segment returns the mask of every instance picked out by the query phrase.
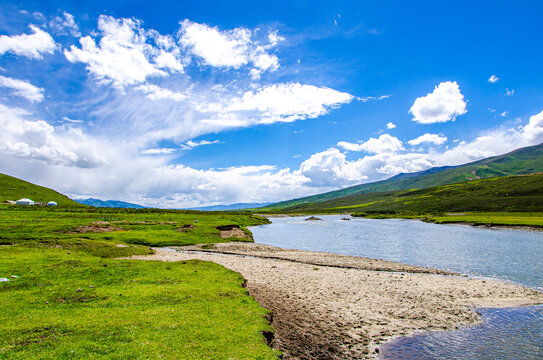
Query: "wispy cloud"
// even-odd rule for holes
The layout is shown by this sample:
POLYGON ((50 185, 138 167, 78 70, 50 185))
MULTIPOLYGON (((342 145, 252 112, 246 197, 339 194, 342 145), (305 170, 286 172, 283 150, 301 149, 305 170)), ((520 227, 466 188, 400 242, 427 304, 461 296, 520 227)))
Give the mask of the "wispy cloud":
POLYGON ((500 79, 495 75, 491 75, 488 79, 487 81, 490 83, 494 84, 495 83, 500 79))
POLYGON ((0 74, 0 87, 3 87, 11 89, 11 95, 22 97, 32 102, 40 102, 44 100, 44 89, 36 87, 27 81, 15 79, 9 77, 1 76, 0 74))

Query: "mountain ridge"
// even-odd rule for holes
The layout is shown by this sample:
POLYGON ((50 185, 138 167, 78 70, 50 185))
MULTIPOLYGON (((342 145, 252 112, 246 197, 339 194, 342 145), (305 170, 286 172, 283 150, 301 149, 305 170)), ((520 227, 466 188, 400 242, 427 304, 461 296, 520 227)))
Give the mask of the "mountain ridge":
POLYGON ((480 179, 534 173, 543 171, 543 144, 519 148, 507 153, 456 166, 433 167, 419 172, 411 173, 401 173, 385 180, 369 183, 356 185, 342 189, 315 195, 283 201, 262 208, 262 210, 279 210, 303 204, 323 202, 343 197, 380 192, 414 189, 420 189, 480 179))

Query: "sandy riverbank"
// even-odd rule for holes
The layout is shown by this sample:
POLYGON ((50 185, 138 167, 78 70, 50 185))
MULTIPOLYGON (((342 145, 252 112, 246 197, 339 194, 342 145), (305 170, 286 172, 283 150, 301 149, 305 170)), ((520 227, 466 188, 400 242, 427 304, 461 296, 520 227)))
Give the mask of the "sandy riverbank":
POLYGON ((138 259, 169 261, 196 259, 212 261, 238 272, 247 280, 247 290, 263 306, 273 311, 272 324, 276 331, 273 346, 283 351, 286 359, 334 359, 375 358, 377 345, 393 336, 409 334, 417 330, 450 329, 478 321, 478 316, 469 308, 476 307, 503 307, 529 305, 543 302, 543 294, 529 289, 501 282, 438 274, 445 272, 385 261, 333 254, 294 250, 286 250, 270 246, 250 243, 224 243, 202 252, 194 252, 200 247, 183 247, 179 252, 157 249, 155 255, 134 257, 138 259))

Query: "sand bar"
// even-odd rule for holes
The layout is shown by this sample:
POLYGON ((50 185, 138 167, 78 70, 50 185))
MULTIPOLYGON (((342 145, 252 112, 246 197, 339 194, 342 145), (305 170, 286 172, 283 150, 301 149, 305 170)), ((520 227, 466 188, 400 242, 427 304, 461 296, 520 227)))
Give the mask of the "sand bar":
POLYGON ((509 307, 543 303, 543 293, 508 283, 441 274, 435 270, 385 261, 325 253, 281 249, 265 245, 248 243, 215 244, 213 249, 202 249, 198 247, 182 247, 178 252, 157 248, 154 255, 133 257, 146 260, 179 261, 193 259, 212 261, 238 272, 247 280, 247 290, 264 307, 273 311, 272 324, 276 331, 272 346, 283 351, 285 359, 371 359, 377 357, 378 345, 394 336, 410 334, 418 330, 452 329, 479 321, 472 307, 509 307))

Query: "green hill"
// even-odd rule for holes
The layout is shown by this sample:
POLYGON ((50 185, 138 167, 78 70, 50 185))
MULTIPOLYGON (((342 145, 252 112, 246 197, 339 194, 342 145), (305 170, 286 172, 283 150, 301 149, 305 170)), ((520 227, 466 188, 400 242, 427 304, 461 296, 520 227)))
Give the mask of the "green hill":
POLYGON ((58 203, 58 205, 65 206, 84 206, 51 189, 37 185, 31 183, 5 174, 0 174, 0 203, 9 200, 15 201, 21 198, 28 198, 36 202, 46 203, 50 201, 54 201, 58 203))
POLYGON ((403 212, 420 214, 427 213, 456 212, 495 212, 499 211, 516 212, 543 212, 543 173, 536 174, 499 177, 446 185, 417 190, 405 190, 353 195, 311 204, 300 204, 282 210, 290 212, 362 212, 368 214, 382 214, 403 212))
POLYGON ((543 171, 543 144, 522 148, 503 155, 488 158, 458 166, 450 167, 438 167, 415 173, 400 174, 386 180, 354 186, 339 190, 307 197, 280 202, 263 208, 260 210, 281 210, 304 204, 316 203, 353 195, 366 194, 380 192, 414 189, 423 189, 435 186, 464 182, 474 180, 515 175, 528 174, 543 171))

